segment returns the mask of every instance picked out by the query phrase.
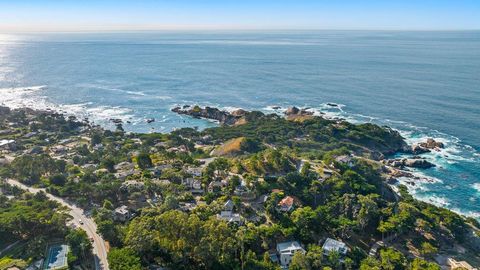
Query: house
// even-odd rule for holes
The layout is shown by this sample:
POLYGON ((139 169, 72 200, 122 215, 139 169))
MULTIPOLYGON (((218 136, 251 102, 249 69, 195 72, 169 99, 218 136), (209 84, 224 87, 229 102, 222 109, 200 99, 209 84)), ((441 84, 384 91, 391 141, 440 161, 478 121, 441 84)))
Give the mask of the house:
POLYGON ((122 205, 114 210, 114 220, 122 222, 124 222, 130 219, 131 216, 128 207, 124 205, 122 205))
POLYGON ((277 254, 276 251, 269 251, 269 256, 271 261, 275 264, 279 264, 280 262, 277 254))
POLYGON ((97 164, 87 163, 89 164, 85 164, 80 167, 84 169, 87 170, 95 170, 97 168, 97 164))
POLYGON ((158 148, 163 148, 167 147, 167 143, 165 142, 159 142, 154 145, 154 146, 158 148))
POLYGON ((189 212, 195 209, 198 206, 194 203, 183 202, 179 203, 180 209, 186 212, 189 212))
POLYGON ((121 171, 114 174, 115 177, 121 180, 125 180, 127 177, 135 174, 135 170, 131 169, 133 170, 123 171, 121 171))
POLYGON ((182 179, 181 182, 181 184, 185 186, 186 188, 191 189, 193 185, 193 182, 196 180, 192 178, 185 178, 187 179, 182 179))
POLYGON ((95 144, 92 148, 93 150, 98 151, 104 148, 103 144, 99 143, 100 144, 95 144))
POLYGON ((125 161, 115 165, 114 168, 115 170, 119 171, 123 171, 134 170, 135 167, 133 163, 125 161))
POLYGON ((456 261, 456 260, 452 258, 448 258, 447 261, 447 265, 450 266, 450 269, 456 269, 458 268, 470 270, 478 270, 478 268, 475 268, 465 261, 456 261))
POLYGON ((0 139, 0 149, 4 149, 11 150, 13 151, 16 148, 15 141, 13 140, 2 139, 1 141, 0 139))
POLYGON ((333 170, 327 169, 328 168, 323 168, 323 177, 327 179, 331 177, 333 174, 333 170))
POLYGON ((153 174, 154 177, 160 177, 162 173, 165 169, 169 169, 173 167, 172 166, 171 164, 164 164, 156 166, 152 168, 147 169, 153 174))
POLYGON ((155 180, 154 183, 160 185, 169 185, 173 183, 170 180, 166 179, 158 179, 160 180, 155 180))
POLYGON ((289 212, 293 210, 295 206, 298 202, 298 200, 293 197, 289 196, 285 196, 277 205, 277 210, 283 212, 289 212))
POLYGON ((237 185, 239 186, 236 186, 234 190, 234 194, 237 196, 242 196, 248 193, 249 189, 248 191, 247 187, 242 185, 237 185))
POLYGON ((134 192, 143 190, 145 185, 144 182, 142 182, 135 180, 129 180, 124 182, 123 182, 120 187, 120 190, 127 192, 134 192))
POLYGON ((63 155, 67 153, 67 147, 66 147, 62 145, 57 145, 50 148, 50 149, 53 154, 59 155, 63 155))
POLYGON ((233 211, 234 207, 234 204, 232 200, 228 200, 224 205, 224 210, 227 211, 233 211))
POLYGON ((306 253, 306 252, 300 244, 299 242, 295 241, 291 241, 287 242, 277 243, 276 249, 280 263, 282 269, 288 269, 289 266, 295 253, 300 252, 304 254, 306 253))
POLYGON ((324 256, 327 256, 332 252, 334 251, 339 253, 341 256, 345 256, 347 254, 348 250, 348 248, 345 243, 335 240, 336 239, 327 238, 322 247, 324 256))
POLYGON ((240 215, 241 214, 233 213, 233 211, 221 211, 221 213, 219 214, 217 214, 217 218, 225 221, 228 223, 234 223, 240 225, 242 224, 242 219, 240 215))
POLYGON ((35 132, 30 132, 24 135, 25 138, 32 138, 32 137, 37 135, 39 133, 35 132))
POLYGON ((192 190, 199 191, 203 192, 202 185, 201 181, 197 180, 194 180, 192 184, 192 190))
POLYGON ((353 167, 354 165, 354 163, 352 157, 347 155, 340 155, 342 156, 337 156, 335 159, 335 161, 341 164, 348 165, 346 166, 353 167))
POLYGON ((183 184, 186 188, 190 189, 190 192, 195 193, 203 193, 203 191, 201 181, 197 180, 193 178, 182 179, 182 186, 183 184))
POLYGON ((226 187, 227 185, 227 183, 226 182, 222 180, 223 181, 214 181, 209 184, 208 188, 208 192, 218 192, 222 190, 222 188, 226 187))
POLYGON ((202 174, 202 169, 200 168, 194 167, 190 167, 188 168, 187 168, 186 172, 194 177, 200 177, 202 174))

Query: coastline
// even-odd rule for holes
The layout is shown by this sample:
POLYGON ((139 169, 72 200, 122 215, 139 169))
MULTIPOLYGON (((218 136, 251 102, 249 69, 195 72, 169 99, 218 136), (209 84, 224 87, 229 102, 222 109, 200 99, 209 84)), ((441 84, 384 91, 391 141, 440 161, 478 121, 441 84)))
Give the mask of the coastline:
MULTIPOLYGON (((480 221, 480 211, 471 211, 452 206, 448 199, 438 194, 429 194, 432 188, 440 187, 444 189, 452 189, 441 179, 431 175, 429 171, 440 169, 444 169, 445 163, 451 162, 455 163, 458 159, 462 160, 462 157, 457 157, 451 154, 452 150, 457 153, 455 144, 446 138, 442 137, 433 138, 445 144, 445 148, 418 155, 426 159, 434 164, 436 168, 422 169, 414 168, 410 168, 405 172, 412 175, 411 177, 399 177, 396 182, 407 187, 408 192, 418 200, 440 207, 448 209, 466 217, 471 217, 480 221), (446 157, 450 158, 448 161, 446 157)), ((343 120, 355 124, 366 123, 361 121, 353 115, 349 114, 343 110, 347 105, 329 102, 322 105, 323 111, 317 108, 305 107, 303 110, 309 114, 331 120, 343 120)), ((116 118, 105 119, 106 125, 101 123, 97 124, 89 121, 88 118, 77 118, 78 114, 74 111, 69 112, 61 109, 55 110, 56 106, 48 106, 44 109, 18 106, 7 106, 7 107, 19 109, 31 109, 31 110, 62 114, 66 119, 70 116, 75 116, 77 120, 82 122, 90 126, 98 126, 112 130, 117 126, 116 120, 121 124, 125 124, 124 120, 116 118)), ((401 134, 409 145, 417 144, 430 136, 410 137, 406 135, 412 135, 408 131, 392 128, 401 134)), ((290 107, 273 105, 262 109, 261 112, 268 113, 272 113, 281 116, 290 107)), ((236 107, 212 107, 229 114, 237 110, 243 110, 242 108, 236 107)), ((201 121, 211 123, 216 125, 210 127, 220 126, 220 121, 206 117, 197 117, 201 121)), ((156 133, 169 134, 171 131, 162 132, 151 129, 150 132, 133 132, 137 134, 156 133)), ((408 154, 402 153, 396 153, 388 158, 403 158, 408 157, 408 154)), ((480 193, 476 185, 480 183, 472 183, 471 188, 476 190, 480 193)), ((370 118, 370 122, 375 123, 379 119, 370 118)), ((170 111, 179 105, 179 104, 170 107, 170 111)), ((190 116, 181 115, 182 117, 191 118, 190 116)), ((127 128, 126 132, 131 132, 127 128)), ((193 128, 198 126, 190 126, 193 128)))
MULTIPOLYGON (((319 243, 319 238, 332 235, 356 247, 357 240, 367 237, 371 240, 363 247, 364 251, 384 238, 385 231, 388 239, 398 239, 386 244, 406 254, 417 248, 405 248, 405 244, 414 239, 412 233, 418 219, 431 223, 430 231, 414 230, 417 235, 433 233, 439 246, 438 253, 450 256, 460 255, 448 241, 463 241, 463 236, 478 232, 478 222, 440 207, 414 199, 404 187, 394 186, 398 175, 412 175, 403 167, 418 166, 411 160, 389 159, 397 152, 412 152, 414 147, 406 144, 399 133, 388 128, 369 124, 354 125, 342 120, 326 120, 302 109, 291 107, 281 116, 252 111, 237 110, 218 114, 218 109, 205 109, 193 107, 192 112, 213 112, 213 114, 198 114, 207 118, 229 115, 234 115, 236 120, 224 122, 219 127, 201 131, 190 129, 179 130, 169 134, 124 132, 120 125, 114 132, 56 112, 25 109, 10 110, 0 106, 6 115, 1 130, 10 130, 15 142, 2 149, 4 162, 14 158, 6 168, 11 169, 9 176, 34 187, 43 187, 51 193, 71 201, 87 211, 101 207, 107 198, 115 203, 112 209, 127 207, 133 213, 128 219, 129 228, 135 228, 138 221, 148 217, 142 211, 154 211, 168 206, 165 192, 179 188, 176 197, 191 192, 192 197, 183 197, 177 208, 168 210, 186 217, 197 216, 203 207, 212 208, 215 213, 229 195, 240 202, 239 210, 226 220, 240 226, 249 223, 264 227, 268 219, 256 218, 267 214, 281 225, 281 217, 294 219, 298 211, 321 211, 327 207, 332 214, 317 213, 318 218, 335 218, 337 205, 348 215, 350 207, 346 199, 373 197, 373 202, 380 210, 380 215, 364 234, 353 229, 362 224, 355 222, 351 231, 340 231, 335 222, 328 226, 325 236, 313 235, 307 243, 319 243), (43 159, 52 161, 58 158, 67 164, 69 172, 76 168, 82 175, 80 179, 70 173, 66 174, 66 181, 31 177, 25 178, 19 173, 18 164, 43 159), (297 202, 295 209, 291 214, 275 207, 283 195, 297 202), (135 191, 144 190, 146 183, 155 185, 160 196, 145 189, 144 199, 140 199, 135 191), (222 166, 223 162, 240 166, 213 170, 214 178, 208 178, 210 166, 222 166), (250 199, 258 197, 258 206, 252 216, 247 211, 250 199), (98 183, 102 191, 73 192, 98 183), (303 187, 302 183, 318 184, 321 192, 303 187), (180 187, 193 181, 200 185, 187 190, 180 187), (397 219, 407 217, 405 225, 396 225, 397 219), (236 147, 229 143, 240 141, 236 152, 229 152, 236 147), (233 191, 228 183, 239 180, 233 191), (263 165, 251 165, 259 157, 263 165), (317 156, 308 149, 314 145, 317 156), (403 226, 414 226, 408 230, 402 231, 403 226), (176 177, 170 173, 178 170, 180 174, 176 177), (220 189, 214 189, 214 184, 219 184, 220 189), (192 196, 199 191, 203 196, 192 196), (111 159, 112 151, 117 160, 111 159), (327 137, 330 146, 324 143, 327 137), (280 136, 271 138, 277 132, 280 136), (260 198, 269 197, 266 202, 260 198), (209 182, 203 184, 202 178, 209 182)), ((467 247, 465 254, 477 264, 477 255, 472 255, 480 246, 479 237, 458 244, 467 247)), ((222 212, 200 222, 207 222, 222 219, 222 212)), ((105 231, 101 234, 109 241, 118 241, 105 231)), ((428 147, 443 146, 431 140, 428 147)), ((284 242, 286 235, 271 239, 284 242)), ((358 216, 341 217, 357 221, 358 216)), ((66 167, 52 168, 65 171, 66 167)), ((237 226, 227 227, 237 231, 237 226)))

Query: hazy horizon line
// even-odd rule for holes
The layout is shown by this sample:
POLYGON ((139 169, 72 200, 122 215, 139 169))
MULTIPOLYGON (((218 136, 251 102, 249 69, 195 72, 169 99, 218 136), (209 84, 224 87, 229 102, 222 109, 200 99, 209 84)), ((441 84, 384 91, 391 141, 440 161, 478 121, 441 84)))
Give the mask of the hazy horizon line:
POLYGON ((476 31, 480 31, 480 28, 446 28, 442 29, 436 28, 416 28, 412 29, 406 28, 322 28, 318 27, 290 28, 286 27, 278 28, 251 28, 245 27, 219 28, 197 27, 189 28, 185 27, 175 28, 124 28, 99 29, 95 28, 73 29, 3 29, 0 25, 0 33, 59 33, 98 33, 121 32, 202 32, 224 32, 226 31, 239 32, 243 31, 248 32, 256 32, 269 31, 273 32, 284 31, 380 31, 403 32, 457 32, 476 31))

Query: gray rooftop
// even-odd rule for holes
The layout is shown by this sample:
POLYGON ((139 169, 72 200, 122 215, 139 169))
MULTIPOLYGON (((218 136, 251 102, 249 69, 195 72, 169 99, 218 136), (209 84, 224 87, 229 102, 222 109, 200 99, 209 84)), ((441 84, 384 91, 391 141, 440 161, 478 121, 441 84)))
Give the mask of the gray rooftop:
POLYGON ((325 242, 322 247, 324 251, 328 252, 335 251, 339 252, 341 254, 346 254, 347 252, 347 248, 346 244, 340 241, 334 240, 336 239, 327 238, 325 242))
POLYGON ((277 243, 277 252, 282 253, 280 252, 288 251, 303 250, 303 249, 299 243, 300 242, 294 241, 291 241, 287 242, 277 243))

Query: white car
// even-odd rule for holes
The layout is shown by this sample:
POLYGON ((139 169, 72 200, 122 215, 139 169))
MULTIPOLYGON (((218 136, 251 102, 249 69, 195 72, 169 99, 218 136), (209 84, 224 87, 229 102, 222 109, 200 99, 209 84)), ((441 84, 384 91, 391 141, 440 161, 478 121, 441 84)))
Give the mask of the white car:
POLYGON ((84 223, 80 218, 78 221, 80 225, 83 225, 84 223))

